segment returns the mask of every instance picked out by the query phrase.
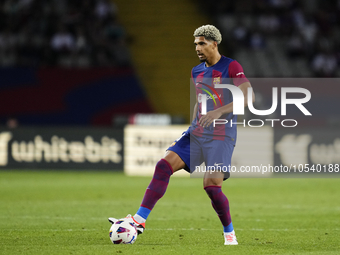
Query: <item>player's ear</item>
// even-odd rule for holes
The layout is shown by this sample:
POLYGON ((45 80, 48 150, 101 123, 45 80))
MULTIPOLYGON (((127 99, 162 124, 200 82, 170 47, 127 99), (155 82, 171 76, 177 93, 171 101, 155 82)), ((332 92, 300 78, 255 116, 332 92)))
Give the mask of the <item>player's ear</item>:
POLYGON ((217 48, 218 46, 218 44, 215 40, 214 42, 214 47, 217 48))

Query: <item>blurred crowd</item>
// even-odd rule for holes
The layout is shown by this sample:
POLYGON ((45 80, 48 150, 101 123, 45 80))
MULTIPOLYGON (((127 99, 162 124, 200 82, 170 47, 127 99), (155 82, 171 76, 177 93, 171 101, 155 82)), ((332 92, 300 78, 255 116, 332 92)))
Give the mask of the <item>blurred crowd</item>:
POLYGON ((0 66, 23 66, 27 67, 46 66, 79 67, 91 67, 122 66, 130 65, 130 58, 126 43, 126 35, 124 29, 117 21, 117 9, 115 4, 110 0, 0 0, 0 66))
MULTIPOLYGON (((117 8, 113 1, 109 0, 0 0, 0 66, 26 66, 30 67, 43 66, 84 67, 123 66, 130 65, 130 56, 126 43, 127 37, 123 27, 117 20, 117 8)), ((226 16, 233 17, 234 21, 232 28, 228 32, 229 38, 222 41, 230 53, 241 47, 257 50, 264 50, 268 47, 267 38, 272 37, 280 38, 286 42, 284 50, 288 58, 306 58, 316 77, 335 77, 340 61, 340 0, 240 0, 236 1, 212 0, 208 3, 202 0, 205 9, 215 18, 226 16)))
POLYGON ((256 50, 266 49, 267 45, 267 38, 272 37, 280 38, 286 42, 285 52, 290 59, 305 57, 316 77, 334 77, 340 62, 340 0, 241 0, 237 1, 211 0, 209 11, 212 17, 216 18, 226 16, 234 16, 235 23, 230 31, 230 38, 223 41, 231 53, 235 48, 244 47, 250 48, 256 50))

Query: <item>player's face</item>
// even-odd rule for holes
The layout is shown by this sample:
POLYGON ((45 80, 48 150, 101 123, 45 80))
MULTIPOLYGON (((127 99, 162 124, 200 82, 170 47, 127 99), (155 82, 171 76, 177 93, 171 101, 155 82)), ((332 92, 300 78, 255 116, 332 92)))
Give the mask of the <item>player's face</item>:
POLYGON ((194 43, 196 47, 196 52, 198 56, 200 61, 203 62, 207 61, 214 53, 216 46, 214 42, 215 41, 212 41, 206 40, 204 36, 198 36, 200 37, 195 37, 194 43))

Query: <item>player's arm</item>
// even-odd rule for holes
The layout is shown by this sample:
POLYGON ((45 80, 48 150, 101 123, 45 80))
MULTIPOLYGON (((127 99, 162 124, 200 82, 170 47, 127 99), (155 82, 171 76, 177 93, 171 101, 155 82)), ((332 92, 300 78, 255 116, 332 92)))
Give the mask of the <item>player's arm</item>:
MULTIPOLYGON (((196 118, 198 106, 198 102, 197 93, 195 97, 196 99, 195 105, 193 109, 192 121, 196 118)), ((195 84, 195 79, 194 81, 192 70, 191 73, 192 84, 195 84)))
MULTIPOLYGON (((252 86, 251 85, 248 79, 245 77, 242 66, 236 61, 233 61, 229 66, 229 77, 233 78, 234 85, 239 87, 238 88, 243 92, 244 98, 245 108, 248 104, 248 88, 252 86)), ((218 119, 221 115, 233 112, 233 102, 214 110, 209 112, 205 115, 201 117, 199 121, 202 126, 205 127, 209 126, 212 123, 214 119, 218 119)), ((252 99, 253 103, 255 100, 255 96, 253 91, 252 93, 252 99)))
POLYGON ((193 111, 192 122, 196 117, 197 113, 198 101, 197 97, 196 95, 196 100, 195 105, 193 111))
MULTIPOLYGON (((244 107, 247 107, 248 105, 248 88, 250 88, 252 87, 249 81, 247 82, 245 82, 238 86, 238 88, 242 91, 244 98, 244 107)), ((220 116, 228 113, 233 112, 233 102, 230 103, 215 110, 213 111, 217 111, 220 115, 221 114, 220 116)), ((253 104, 255 100, 255 95, 253 89, 252 91, 252 100, 253 104)))
MULTIPOLYGON (((239 87, 238 88, 243 92, 244 96, 245 108, 248 104, 248 88, 252 87, 249 81, 246 77, 243 70, 242 66, 236 61, 232 61, 229 67, 229 76, 234 79, 233 80, 234 85, 239 87)), ((255 95, 252 89, 252 102, 256 101, 255 100, 255 95)))
MULTIPOLYGON (((238 86, 239 90, 240 88, 243 93, 244 97, 244 106, 247 107, 248 105, 248 88, 252 88, 252 87, 249 81, 247 82, 245 82, 238 86)), ((255 95, 253 89, 252 90, 252 103, 256 102, 255 101, 255 95)))

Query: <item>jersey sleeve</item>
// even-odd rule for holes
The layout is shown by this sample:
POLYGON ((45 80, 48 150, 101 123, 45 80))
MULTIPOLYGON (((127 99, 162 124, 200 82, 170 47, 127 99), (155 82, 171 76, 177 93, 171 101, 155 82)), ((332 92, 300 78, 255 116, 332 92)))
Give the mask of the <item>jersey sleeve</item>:
POLYGON ((191 80, 194 85, 195 83, 193 75, 193 69, 195 68, 192 68, 191 73, 191 80))
POLYGON ((241 84, 245 82, 249 82, 249 81, 246 77, 243 70, 242 66, 235 60, 230 63, 228 73, 229 71, 229 77, 233 79, 233 82, 235 86, 239 86, 241 84))

